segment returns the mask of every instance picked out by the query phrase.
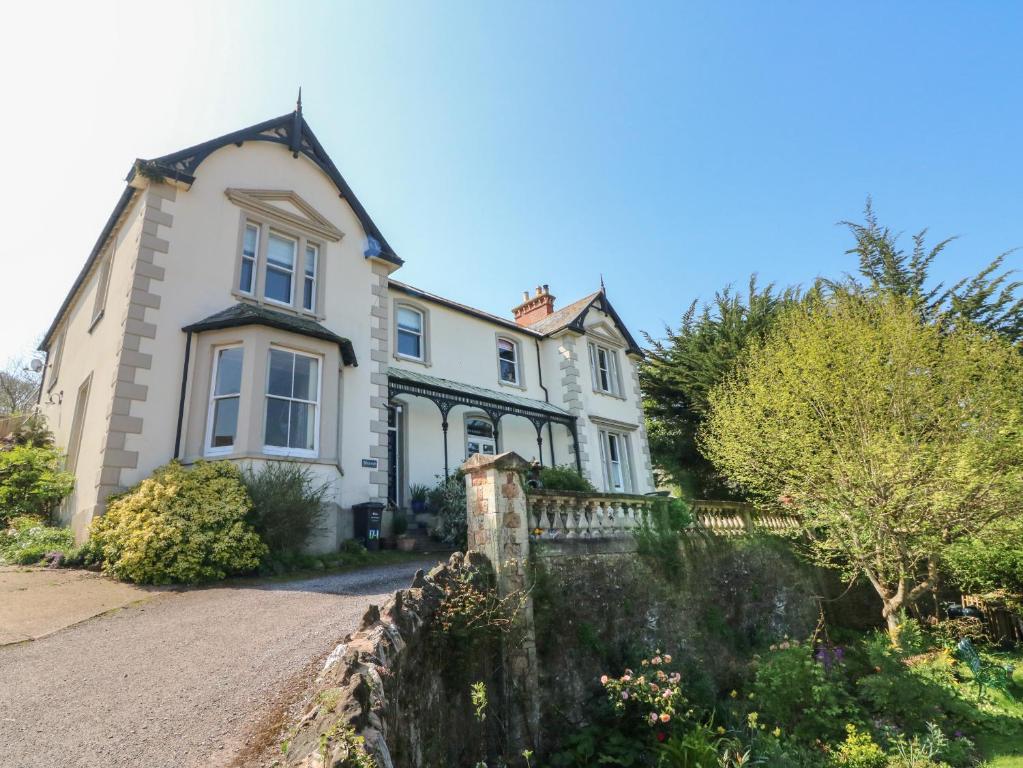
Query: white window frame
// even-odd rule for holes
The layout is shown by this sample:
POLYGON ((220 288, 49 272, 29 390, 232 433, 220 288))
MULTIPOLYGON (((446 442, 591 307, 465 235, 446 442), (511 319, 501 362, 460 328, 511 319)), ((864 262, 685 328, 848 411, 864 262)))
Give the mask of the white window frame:
POLYGON ((262 226, 257 222, 246 219, 242 233, 240 256, 240 263, 236 288, 238 292, 247 296, 254 296, 258 285, 259 269, 259 255, 262 236, 262 226), (245 236, 250 229, 255 231, 255 241, 253 253, 251 260, 245 254, 245 236), (247 290, 240 285, 246 261, 251 261, 251 270, 250 283, 247 290))
POLYGON ((520 360, 520 346, 516 340, 507 336, 497 335, 496 348, 498 371, 498 379, 499 383, 511 386, 523 387, 522 376, 522 368, 520 360), (502 368, 501 346, 502 342, 510 345, 513 356, 512 362, 514 367, 514 380, 503 379, 502 368))
POLYGON ((610 395, 617 397, 622 397, 622 385, 617 351, 607 346, 589 342, 589 351, 592 386, 595 392, 610 395), (606 375, 608 387, 603 386, 602 374, 606 375), (599 365, 602 353, 606 362, 604 366, 599 365))
POLYGON ((320 264, 320 245, 310 241, 305 241, 303 253, 302 287, 301 310, 315 314, 317 305, 318 275, 320 264), (306 287, 308 283, 311 287, 310 292, 311 306, 306 306, 305 301, 306 287), (312 253, 312 272, 309 271, 310 255, 312 253))
POLYGON ((464 419, 464 437, 465 459, 467 460, 473 455, 469 450, 469 442, 471 441, 479 443, 481 448, 479 452, 486 456, 496 456, 500 451, 498 444, 498 432, 493 420, 487 415, 483 413, 470 412, 465 414, 464 419), (470 435, 468 430, 470 422, 477 421, 488 423, 491 427, 492 433, 492 437, 486 437, 474 435, 470 435), (484 444, 493 446, 493 453, 487 453, 481 449, 484 444))
POLYGON ((267 246, 264 261, 262 297, 266 302, 285 307, 296 308, 295 297, 298 272, 298 261, 301 238, 285 233, 274 227, 270 227, 267 237, 267 246), (287 240, 293 243, 293 253, 292 266, 290 272, 279 265, 270 261, 269 254, 270 239, 275 236, 280 239, 287 240), (289 298, 286 302, 267 296, 267 276, 272 269, 281 272, 289 272, 290 276, 289 298))
POLYGON ((241 343, 213 347, 213 362, 210 383, 206 433, 204 439, 204 456, 211 456, 226 455, 235 451, 238 435, 238 426, 242 420, 241 397, 242 382, 244 381, 244 347, 241 343), (237 398, 239 403, 238 414, 235 433, 231 446, 212 446, 215 406, 219 399, 237 398), (220 366, 221 353, 231 349, 242 349, 242 359, 243 371, 239 381, 239 389, 236 394, 216 395, 216 384, 220 366))
POLYGON ((633 468, 631 442, 627 433, 606 429, 599 429, 599 446, 603 477, 606 491, 610 493, 633 493, 636 486, 633 468), (613 470, 616 463, 622 480, 622 488, 616 488, 613 479, 613 470), (613 440, 616 446, 618 458, 617 463, 611 459, 611 446, 613 440))
POLYGON ((395 348, 394 353, 397 358, 421 362, 426 362, 426 315, 424 311, 409 304, 401 303, 396 305, 395 314, 395 348), (415 356, 399 351, 399 345, 400 335, 404 332, 410 334, 416 334, 416 332, 400 326, 398 320, 403 310, 417 314, 420 319, 418 336, 419 340, 419 356, 415 356))
MULTIPOLYGON (((320 437, 320 418, 322 398, 322 386, 324 357, 304 350, 300 350, 279 345, 271 345, 268 350, 266 360, 266 373, 264 378, 263 399, 262 439, 263 454, 301 458, 315 458, 319 457, 320 437), (269 399, 275 399, 314 405, 314 413, 313 450, 266 445, 266 426, 267 408, 269 399), (269 394, 270 356, 271 351, 280 351, 317 360, 316 401, 269 394)), ((292 383, 294 379, 294 366, 292 372, 292 383)), ((290 441, 290 418, 289 420, 289 443, 290 441)))

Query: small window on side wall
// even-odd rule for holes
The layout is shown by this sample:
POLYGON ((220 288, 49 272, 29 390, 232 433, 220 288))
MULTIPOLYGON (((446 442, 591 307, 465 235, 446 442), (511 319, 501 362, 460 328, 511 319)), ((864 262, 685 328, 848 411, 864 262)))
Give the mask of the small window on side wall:
POLYGON ((506 383, 519 385, 520 379, 517 345, 513 341, 503 338, 498 338, 497 345, 499 372, 500 381, 506 383))
POLYGON ((243 347, 237 346, 218 349, 215 355, 208 420, 209 424, 206 451, 207 455, 230 452, 234 446, 237 434, 243 355, 243 347))
POLYGON ((401 356, 418 360, 424 360, 424 330, 423 314, 419 311, 410 307, 400 306, 397 310, 397 353, 401 356))

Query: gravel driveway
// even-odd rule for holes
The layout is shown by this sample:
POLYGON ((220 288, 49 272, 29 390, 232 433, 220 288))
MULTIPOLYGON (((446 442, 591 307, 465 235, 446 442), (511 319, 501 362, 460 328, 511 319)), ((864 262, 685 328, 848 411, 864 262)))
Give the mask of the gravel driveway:
POLYGON ((269 583, 237 583, 205 589, 167 593, 143 604, 105 615, 36 641, 0 648, 0 764, 3 768, 102 767, 184 768, 228 765, 252 738, 256 724, 272 709, 283 704, 318 659, 355 628, 369 603, 382 603, 392 592, 409 584, 417 568, 432 566, 434 559, 296 581, 269 583))

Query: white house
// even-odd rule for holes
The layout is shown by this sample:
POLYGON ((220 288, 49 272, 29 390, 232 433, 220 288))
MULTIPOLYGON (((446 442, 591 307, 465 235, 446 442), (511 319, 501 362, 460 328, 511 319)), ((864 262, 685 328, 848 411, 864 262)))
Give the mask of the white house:
POLYGON ((335 509, 317 547, 331 549, 350 529, 350 506, 376 500, 406 506, 410 483, 433 484, 474 452, 512 451, 546 464, 577 465, 597 486, 610 491, 642 493, 654 490, 636 369, 641 352, 602 289, 558 310, 546 285, 526 294, 507 319, 401 283, 391 276, 403 265, 304 121, 300 103, 294 112, 159 158, 133 163, 125 189, 41 345, 47 356, 40 404, 78 482, 62 513, 81 539, 111 493, 132 485, 174 457, 188 463, 204 457, 251 463, 286 460, 306 463, 332 486, 335 509))

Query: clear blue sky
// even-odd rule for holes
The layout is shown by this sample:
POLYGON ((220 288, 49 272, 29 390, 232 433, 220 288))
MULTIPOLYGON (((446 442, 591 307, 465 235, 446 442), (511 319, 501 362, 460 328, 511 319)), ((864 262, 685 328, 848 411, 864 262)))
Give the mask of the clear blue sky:
POLYGON ((859 216, 869 194, 884 222, 909 232, 929 225, 934 236, 961 235, 936 272, 944 279, 972 272, 1002 251, 1023 244, 1021 200, 1023 122, 1023 5, 1006 3, 760 3, 425 2, 367 3, 253 2, 191 5, 135 3, 89 6, 55 20, 52 11, 24 9, 19 40, 0 55, 10 84, 0 136, 9 153, 5 212, 30 224, 53 214, 45 192, 63 184, 59 204, 76 208, 53 239, 25 227, 0 248, 8 285, 36 284, 9 304, 0 359, 24 349, 42 333, 102 226, 133 157, 162 154, 290 110, 299 84, 303 85, 306 118, 406 265, 397 278, 504 315, 527 288, 546 282, 563 303, 594 289, 602 272, 612 301, 636 333, 676 321, 689 302, 757 272, 765 282, 800 283, 853 268, 847 233, 834 223, 859 216), (38 262, 18 273, 26 249, 51 263, 41 282, 38 262))

